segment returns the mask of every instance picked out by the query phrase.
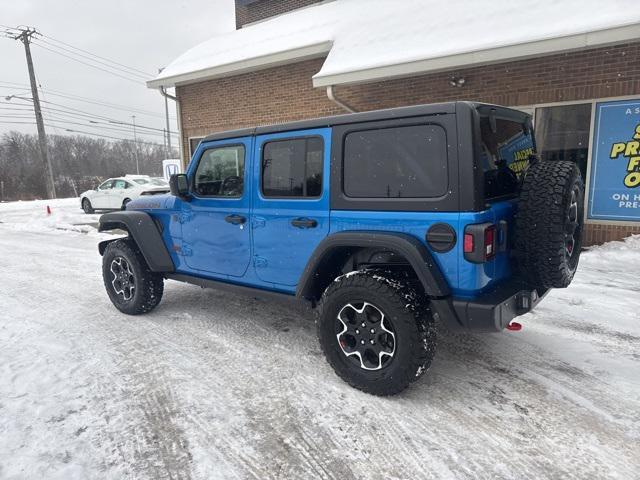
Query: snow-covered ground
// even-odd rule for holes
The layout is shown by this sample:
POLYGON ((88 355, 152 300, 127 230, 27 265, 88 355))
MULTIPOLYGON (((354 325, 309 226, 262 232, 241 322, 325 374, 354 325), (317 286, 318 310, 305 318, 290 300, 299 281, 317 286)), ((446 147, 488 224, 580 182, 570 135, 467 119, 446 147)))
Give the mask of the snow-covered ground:
POLYGON ((0 479, 182 479, 249 478, 409 479, 640 478, 640 237, 595 248, 583 255, 579 272, 571 288, 552 292, 533 313, 522 318, 523 332, 479 335, 442 334, 434 366, 418 383, 396 398, 376 398, 350 388, 336 377, 321 355, 312 321, 291 307, 169 282, 162 305, 146 317, 126 317, 115 310, 104 293, 96 244, 101 236, 90 226, 98 217, 83 215, 75 200, 0 204, 0 479), (48 203, 54 211, 50 217, 44 212, 48 203))

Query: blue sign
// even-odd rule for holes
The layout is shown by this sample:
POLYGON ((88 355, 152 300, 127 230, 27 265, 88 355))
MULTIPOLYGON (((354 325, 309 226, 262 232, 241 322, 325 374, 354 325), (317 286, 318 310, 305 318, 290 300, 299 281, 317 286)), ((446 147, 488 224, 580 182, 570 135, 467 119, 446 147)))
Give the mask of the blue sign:
POLYGON ((627 221, 640 221, 640 99, 596 103, 594 133, 592 149, 588 212, 588 219, 627 221))

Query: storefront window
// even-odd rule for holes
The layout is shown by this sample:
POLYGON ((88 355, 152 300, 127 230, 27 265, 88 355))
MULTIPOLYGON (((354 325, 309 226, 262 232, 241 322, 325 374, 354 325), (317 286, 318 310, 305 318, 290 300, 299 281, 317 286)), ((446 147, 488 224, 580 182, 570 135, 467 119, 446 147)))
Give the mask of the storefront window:
POLYGON ((192 157, 203 137, 193 137, 189 139, 190 158, 191 157, 192 157))
POLYGON ((577 163, 584 177, 586 178, 592 103, 535 108, 535 126, 537 150, 545 160, 569 160, 577 163))

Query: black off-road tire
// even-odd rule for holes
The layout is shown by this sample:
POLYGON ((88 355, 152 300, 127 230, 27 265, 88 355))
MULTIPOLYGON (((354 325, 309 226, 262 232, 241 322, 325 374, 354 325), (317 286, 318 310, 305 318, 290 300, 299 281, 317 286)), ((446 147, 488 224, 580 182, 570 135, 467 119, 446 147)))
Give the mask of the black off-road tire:
POLYGON ((407 278, 389 272, 371 271, 358 271, 339 277, 326 289, 319 303, 317 311, 317 333, 321 347, 326 358, 338 376, 353 387, 374 395, 385 396, 397 394, 414 382, 429 368, 435 353, 436 337, 436 326, 427 304, 407 278), (395 351, 393 356, 386 359, 382 367, 376 370, 367 370, 362 368, 363 362, 355 356, 347 356, 337 337, 343 325, 337 317, 348 304, 364 305, 364 301, 384 313, 385 325, 393 330, 395 337, 395 351))
POLYGON ((163 276, 150 270, 142 254, 134 243, 128 239, 121 239, 108 244, 103 255, 103 281, 109 297, 116 308, 125 314, 134 315, 146 313, 154 309, 161 301, 164 288, 164 281, 163 276), (125 289, 119 280, 114 283, 119 269, 127 270, 124 265, 128 265, 134 287, 132 290, 125 289), (131 294, 126 298, 125 290, 131 294), (118 290, 122 290, 121 294, 118 290))
POLYGON ((584 198, 584 184, 579 170, 575 163, 568 161, 539 161, 527 169, 523 181, 518 203, 518 212, 516 216, 516 248, 520 271, 536 286, 542 288, 565 288, 570 284, 576 271, 582 246, 582 241, 584 198))
POLYGON ((85 197, 82 201, 82 207, 83 211, 87 214, 93 214, 95 211, 92 206, 90 201, 86 198, 85 197))

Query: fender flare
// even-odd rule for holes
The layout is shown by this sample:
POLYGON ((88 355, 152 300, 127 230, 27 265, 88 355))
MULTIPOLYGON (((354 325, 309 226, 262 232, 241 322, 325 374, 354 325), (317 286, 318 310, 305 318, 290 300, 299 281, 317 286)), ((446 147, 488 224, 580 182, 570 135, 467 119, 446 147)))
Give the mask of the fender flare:
MULTIPOLYGON (((155 272, 171 272, 175 271, 175 266, 163 240, 158 228, 150 215, 144 212, 138 211, 123 211, 119 212, 113 212, 104 214, 100 217, 98 231, 102 232, 117 229, 122 229, 127 231, 130 237, 132 237, 145 259, 150 269, 155 272)), ((99 242, 99 253, 103 255, 107 245, 117 239, 99 242)))
POLYGON ((303 298, 313 298, 317 292, 319 283, 318 272, 322 272, 335 253, 346 248, 358 248, 369 247, 389 249, 403 256, 413 268, 424 289, 427 296, 431 298, 442 298, 450 296, 450 289, 431 253, 419 239, 411 235, 404 233, 381 232, 375 231, 350 231, 335 233, 327 237, 317 246, 309 260, 301 277, 296 290, 296 296, 303 298))

